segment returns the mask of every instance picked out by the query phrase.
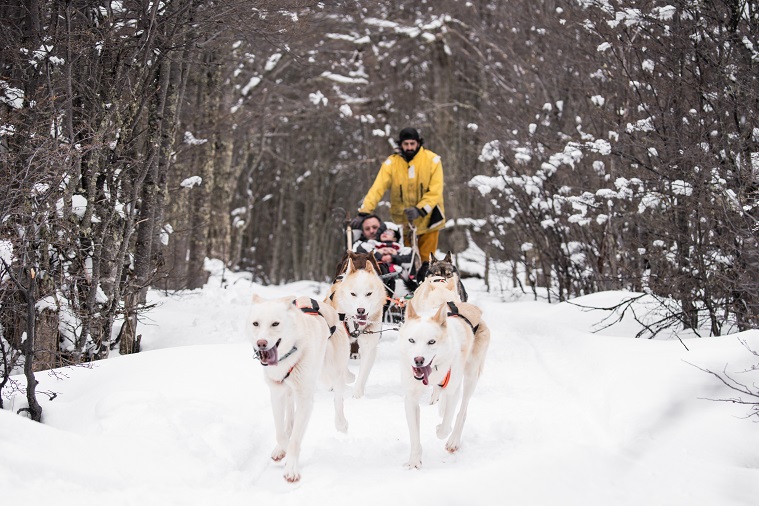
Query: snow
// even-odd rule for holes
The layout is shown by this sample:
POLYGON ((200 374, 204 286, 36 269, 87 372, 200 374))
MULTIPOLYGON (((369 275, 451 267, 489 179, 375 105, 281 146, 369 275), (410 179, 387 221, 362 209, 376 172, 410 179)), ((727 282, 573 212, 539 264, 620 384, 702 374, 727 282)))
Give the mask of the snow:
MULTIPOLYGON (((740 341, 759 351, 759 330, 723 337, 634 339, 641 326, 628 317, 608 328, 603 320, 608 315, 585 307, 607 307, 637 294, 607 291, 556 305, 532 300, 517 292, 488 293, 480 279, 464 280, 471 301, 482 307, 493 334, 485 371, 472 400, 459 453, 449 455, 435 435, 438 407, 422 404, 423 469, 412 471, 403 468, 409 445, 399 373, 397 332, 389 328, 383 336, 364 399, 346 398, 347 435, 334 430, 330 392, 319 390, 301 454, 301 481, 291 485, 282 478, 283 465, 268 458, 275 443, 268 391, 250 347, 242 338, 243 316, 252 294, 271 297, 295 294, 323 298, 327 284, 307 281, 280 286, 260 286, 209 261, 212 275, 204 289, 179 293, 149 292, 149 302, 159 306, 141 319, 142 353, 37 374, 44 424, 35 423, 14 413, 25 406, 25 396, 6 393, 0 419, 0 493, 4 504, 202 504, 353 505, 483 504, 576 505, 754 505, 759 491, 759 434, 746 405, 714 401, 737 396, 704 370, 725 371, 749 386, 758 384, 757 371, 743 373, 758 361, 740 341), (58 397, 50 401, 44 392, 55 392, 58 397)), ((349 365, 357 373, 358 360, 349 365)))

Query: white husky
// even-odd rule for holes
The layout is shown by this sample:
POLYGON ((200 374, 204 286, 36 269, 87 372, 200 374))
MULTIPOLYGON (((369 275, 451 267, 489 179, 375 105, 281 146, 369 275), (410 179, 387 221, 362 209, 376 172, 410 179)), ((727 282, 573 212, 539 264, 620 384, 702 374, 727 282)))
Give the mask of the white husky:
POLYGON ((378 345, 382 329, 382 312, 386 297, 385 287, 381 279, 370 262, 366 262, 365 268, 361 269, 356 268, 350 255, 347 260, 347 267, 340 281, 336 282, 331 288, 330 293, 325 302, 330 304, 339 314, 351 338, 358 341, 360 352, 360 360, 359 373, 353 391, 353 398, 363 397, 368 376, 376 358, 378 345))
POLYGON ((248 337, 263 368, 264 377, 269 387, 276 434, 276 445, 271 455, 272 460, 279 461, 286 457, 284 477, 288 482, 297 482, 300 478, 298 463, 302 440, 312 412, 317 381, 321 379, 334 393, 335 421, 336 428, 342 432, 347 431, 348 423, 344 415, 343 402, 349 351, 348 337, 334 309, 305 297, 287 297, 268 301, 255 295, 246 324, 248 337))
POLYGON ((463 427, 466 418, 468 405, 482 371, 491 333, 481 318, 481 311, 471 304, 450 302, 423 313, 417 313, 415 306, 423 305, 416 294, 407 308, 406 319, 400 330, 401 365, 402 383, 405 390, 405 407, 410 439, 410 455, 406 466, 411 469, 421 467, 422 450, 420 436, 420 399, 427 386, 431 384, 441 393, 440 409, 443 421, 437 426, 437 436, 442 439, 450 435, 445 446, 449 452, 456 452, 460 446, 463 427), (453 429, 451 425, 460 398, 461 404, 453 429))
MULTIPOLYGON (((418 314, 437 310, 442 305, 451 302, 457 304, 461 303, 456 280, 439 276, 427 276, 414 292, 413 299, 414 310, 418 314)), ((433 391, 430 397, 430 404, 434 404, 439 401, 442 391, 441 385, 433 384, 433 391)), ((473 316, 478 320, 480 319, 480 313, 473 316)))
POLYGON ((448 302, 462 303, 456 284, 457 280, 440 276, 427 276, 414 292, 413 299, 416 312, 421 313, 436 307, 448 302))

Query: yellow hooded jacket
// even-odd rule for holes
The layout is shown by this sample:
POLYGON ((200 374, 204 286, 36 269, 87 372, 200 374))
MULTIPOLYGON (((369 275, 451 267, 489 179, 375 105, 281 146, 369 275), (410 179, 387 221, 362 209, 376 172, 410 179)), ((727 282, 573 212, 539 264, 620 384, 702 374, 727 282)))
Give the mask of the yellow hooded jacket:
POLYGON ((403 225, 407 222, 404 209, 410 207, 416 207, 423 211, 424 216, 416 219, 414 223, 419 235, 442 228, 445 223, 443 196, 443 169, 440 157, 430 150, 421 147, 409 164, 400 154, 390 155, 383 164, 372 185, 364 198, 360 212, 372 213, 387 190, 390 189, 391 218, 394 223, 403 225))

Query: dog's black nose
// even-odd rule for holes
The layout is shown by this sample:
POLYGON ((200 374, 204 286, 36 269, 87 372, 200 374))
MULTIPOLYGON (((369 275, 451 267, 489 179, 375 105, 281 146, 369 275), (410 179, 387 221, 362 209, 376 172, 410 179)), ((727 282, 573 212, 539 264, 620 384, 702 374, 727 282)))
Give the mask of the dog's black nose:
POLYGON ((420 367, 424 365, 424 361, 425 361, 424 357, 418 356, 414 358, 414 362, 417 367, 420 367))
POLYGON ((356 311, 358 315, 362 315, 365 314, 366 311, 365 308, 357 308, 356 311))

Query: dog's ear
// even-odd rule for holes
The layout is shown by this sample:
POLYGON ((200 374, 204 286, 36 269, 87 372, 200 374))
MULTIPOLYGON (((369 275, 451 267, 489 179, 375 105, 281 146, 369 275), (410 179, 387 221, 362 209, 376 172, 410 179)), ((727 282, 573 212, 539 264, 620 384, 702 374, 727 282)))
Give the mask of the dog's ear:
POLYGON ((412 301, 411 301, 407 304, 406 309, 406 313, 405 317, 407 319, 405 320, 418 318, 418 314, 416 312, 412 301))
POLYGON ((340 275, 344 273, 347 267, 347 261, 349 257, 350 250, 346 250, 338 264, 337 263, 334 279, 337 279, 340 275))
POLYGON ((365 270, 371 273, 375 273, 381 276, 381 269, 374 255, 370 253, 367 256, 367 260, 365 270))
POLYGON ((437 322, 441 327, 445 327, 447 325, 447 321, 448 305, 443 303, 438 310, 433 318, 433 321, 437 322))
POLYGON ((257 295, 259 294, 254 294, 252 298, 252 302, 255 304, 259 304, 264 302, 267 300, 257 295))
POLYGON ((438 260, 435 256, 434 253, 430 253, 429 258, 429 266, 438 262, 438 260))
POLYGON ((356 271, 354 260, 354 253, 349 251, 349 255, 346 261, 346 265, 345 272, 346 275, 351 274, 351 273, 356 271))
POLYGON ((448 251, 447 254, 444 259, 445 262, 452 263, 452 255, 451 251, 448 251))

